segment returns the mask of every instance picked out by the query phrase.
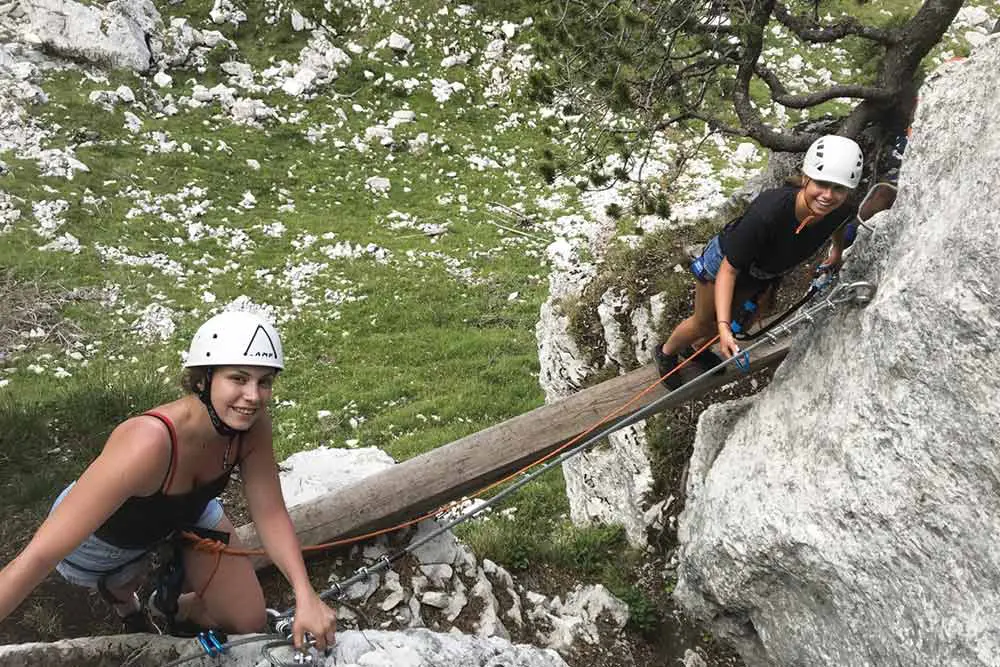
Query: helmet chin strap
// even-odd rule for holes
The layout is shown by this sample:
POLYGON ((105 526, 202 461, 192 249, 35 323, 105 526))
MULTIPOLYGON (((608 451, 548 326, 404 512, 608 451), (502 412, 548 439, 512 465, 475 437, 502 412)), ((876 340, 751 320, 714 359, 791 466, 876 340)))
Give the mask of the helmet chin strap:
POLYGON ((246 431, 234 429, 223 421, 212 404, 210 393, 213 375, 213 369, 208 368, 205 381, 199 390, 197 395, 206 408, 209 416, 214 428, 220 435, 230 438, 246 431))

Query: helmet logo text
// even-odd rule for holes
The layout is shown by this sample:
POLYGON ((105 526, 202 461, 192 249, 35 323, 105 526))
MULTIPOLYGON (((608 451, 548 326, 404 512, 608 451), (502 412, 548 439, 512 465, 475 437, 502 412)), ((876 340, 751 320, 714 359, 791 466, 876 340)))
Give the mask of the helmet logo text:
POLYGON ((258 325, 247 347, 243 353, 245 357, 265 359, 278 359, 278 354, 275 346, 270 336, 263 326, 258 325))

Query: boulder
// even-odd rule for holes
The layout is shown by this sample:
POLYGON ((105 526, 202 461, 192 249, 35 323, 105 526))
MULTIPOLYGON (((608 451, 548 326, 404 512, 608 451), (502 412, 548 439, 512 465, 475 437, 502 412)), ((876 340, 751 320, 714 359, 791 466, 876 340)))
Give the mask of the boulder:
POLYGON ((679 579, 675 595, 683 607, 709 624, 713 633, 734 643, 748 665, 842 666, 863 665, 996 665, 999 653, 1000 567, 1000 456, 996 434, 1000 425, 1000 292, 996 287, 1000 242, 997 231, 1000 191, 1000 36, 986 40, 966 62, 945 65, 925 83, 899 180, 900 194, 893 209, 873 217, 873 233, 863 229, 843 277, 873 281, 879 289, 870 306, 831 312, 795 346, 767 389, 754 398, 711 408, 701 417, 688 483, 687 506, 679 521, 679 579))
POLYGON ((163 27, 160 15, 150 0, 115 0, 102 8, 86 5, 70 0, 23 0, 22 5, 27 17, 27 23, 24 28, 26 40, 40 44, 64 57, 143 72, 151 68, 152 56, 149 44, 152 36, 161 32, 163 27))

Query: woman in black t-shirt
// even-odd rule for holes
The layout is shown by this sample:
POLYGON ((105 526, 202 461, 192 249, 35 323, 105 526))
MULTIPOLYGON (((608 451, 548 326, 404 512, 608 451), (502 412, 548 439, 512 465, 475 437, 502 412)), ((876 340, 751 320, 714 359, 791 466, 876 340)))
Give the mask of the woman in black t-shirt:
MULTIPOLYGON (((859 184, 863 163, 862 152, 856 142, 845 137, 828 135, 814 141, 804 157, 802 187, 783 187, 761 193, 739 220, 729 225, 708 243, 704 252, 691 266, 697 278, 694 313, 675 328, 668 340, 655 348, 655 357, 662 377, 677 367, 680 350, 719 333, 719 350, 726 359, 737 354, 739 349, 731 328, 733 307, 762 293, 818 250, 832 237, 833 245, 827 264, 837 265, 841 258, 843 225, 853 216, 853 210, 844 206, 851 192, 859 184)), ((668 388, 675 389, 683 383, 679 375, 673 374, 663 381, 668 388)), ((713 366, 721 361, 705 351, 700 357, 710 357, 705 366, 713 366)))

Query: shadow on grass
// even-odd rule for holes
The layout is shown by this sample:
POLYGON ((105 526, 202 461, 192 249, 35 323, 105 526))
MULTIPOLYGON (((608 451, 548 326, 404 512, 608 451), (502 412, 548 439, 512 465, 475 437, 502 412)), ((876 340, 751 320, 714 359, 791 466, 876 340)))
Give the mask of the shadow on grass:
MULTIPOLYGON (((0 523, 0 563, 6 564, 28 543, 58 493, 81 473, 100 452, 108 435, 122 420, 179 396, 179 387, 163 384, 163 376, 112 375, 101 371, 92 371, 89 375, 77 374, 72 384, 19 382, 14 379, 0 398, 0 502, 6 510, 5 520, 0 523)), ((107 610, 85 590, 65 583, 54 573, 0 625, 0 643, 48 640, 90 634, 95 630, 108 631, 107 610)))

